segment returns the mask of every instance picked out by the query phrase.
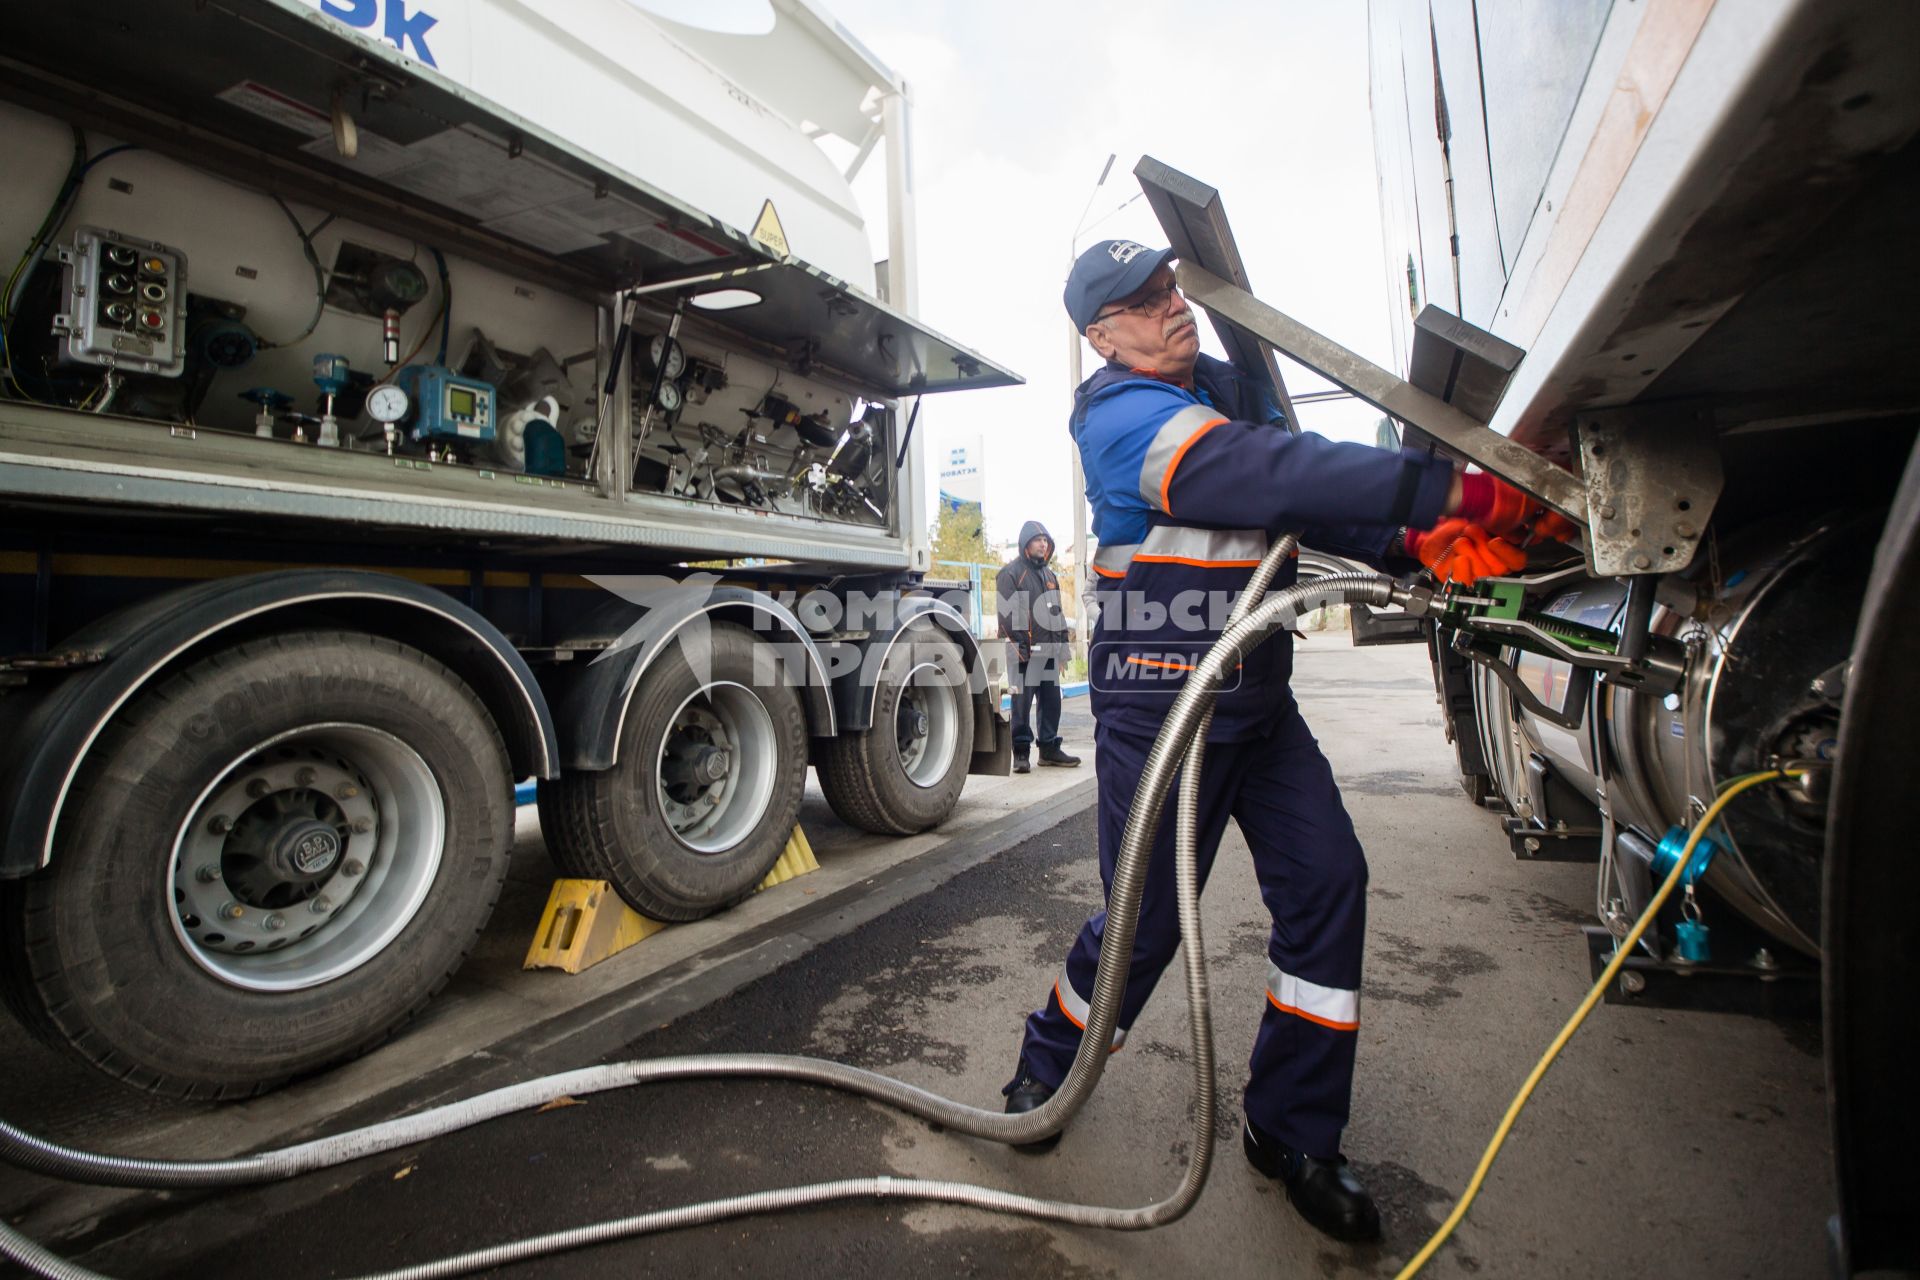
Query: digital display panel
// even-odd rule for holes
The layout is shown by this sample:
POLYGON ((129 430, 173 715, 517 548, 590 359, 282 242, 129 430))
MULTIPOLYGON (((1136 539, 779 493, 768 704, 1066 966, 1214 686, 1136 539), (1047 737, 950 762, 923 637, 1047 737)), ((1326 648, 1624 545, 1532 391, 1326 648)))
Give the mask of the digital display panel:
POLYGON ((476 392, 471 388, 449 387, 447 394, 448 414, 451 418, 473 420, 476 415, 476 392))

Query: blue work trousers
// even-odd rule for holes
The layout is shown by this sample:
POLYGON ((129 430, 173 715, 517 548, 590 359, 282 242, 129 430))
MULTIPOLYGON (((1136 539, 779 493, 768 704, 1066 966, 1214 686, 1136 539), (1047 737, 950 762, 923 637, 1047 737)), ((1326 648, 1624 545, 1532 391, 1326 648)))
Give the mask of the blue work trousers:
MULTIPOLYGON (((1266 992, 1214 992, 1215 1019, 1256 999, 1262 1011, 1243 1104, 1253 1124, 1294 1149, 1319 1158, 1335 1157, 1348 1116, 1358 1028, 1358 1005, 1365 923, 1366 863, 1327 762, 1291 699, 1265 738, 1208 745, 1199 812, 1198 875, 1203 888, 1229 816, 1237 822, 1250 848, 1262 897, 1272 920, 1266 992)), ((1027 1019, 1020 1072, 1057 1089, 1079 1049, 1107 919, 1103 909, 1084 924, 1044 1005, 1027 1019)), ((1114 1047, 1117 1051, 1180 943, 1173 867, 1177 780, 1154 841, 1114 1047)), ((1109 893, 1121 836, 1153 740, 1096 726, 1100 870, 1109 893)))
POLYGON ((1018 661, 1017 653, 1010 669, 1011 684, 1010 692, 1013 752, 1016 757, 1027 757, 1035 742, 1043 749, 1060 747, 1062 740, 1059 729, 1062 707, 1060 660, 1050 653, 1035 652, 1032 658, 1025 662, 1018 661), (1037 717, 1032 713, 1037 702, 1037 717))

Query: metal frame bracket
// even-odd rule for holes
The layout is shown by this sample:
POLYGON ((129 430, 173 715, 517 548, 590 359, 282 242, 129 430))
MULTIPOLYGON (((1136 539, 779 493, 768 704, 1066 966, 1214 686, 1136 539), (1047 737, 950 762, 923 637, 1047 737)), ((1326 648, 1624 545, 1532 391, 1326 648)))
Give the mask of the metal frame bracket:
POLYGON ((1584 480, 1589 520, 1586 549, 1590 571, 1597 576, 1622 576, 1683 571, 1693 560, 1705 529, 1722 492, 1724 478, 1713 422, 1702 413, 1681 406, 1656 409, 1599 411, 1581 415, 1575 422, 1575 435, 1584 480))

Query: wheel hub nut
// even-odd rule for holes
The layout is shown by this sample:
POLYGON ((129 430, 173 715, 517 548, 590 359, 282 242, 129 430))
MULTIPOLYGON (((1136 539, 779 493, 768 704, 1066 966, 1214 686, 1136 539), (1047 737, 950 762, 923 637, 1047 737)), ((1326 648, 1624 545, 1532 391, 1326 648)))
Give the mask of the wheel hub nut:
POLYGON ((302 787, 310 787, 316 779, 317 775, 315 770, 309 767, 303 767, 296 771, 295 778, 296 785, 302 787))
POLYGON ((264 928, 270 931, 278 931, 284 928, 286 923, 284 917, 276 913, 267 916, 263 922, 264 928))
POLYGON ((212 884, 220 879, 220 869, 216 864, 208 863, 200 866, 195 873, 198 882, 212 884))
POLYGON ((722 781, 727 777, 731 766, 731 752, 717 748, 706 748, 701 753, 695 767, 695 774, 698 781, 704 784, 710 784, 722 781))
POLYGON ((311 820, 288 825, 277 837, 269 849, 268 860, 276 876, 297 881, 316 882, 329 873, 343 852, 344 842, 339 831, 324 821, 311 820))
POLYGON ((230 902, 221 908, 220 914, 223 919, 238 920, 244 917, 245 909, 239 903, 230 902))
POLYGON ((350 859, 342 865, 341 870, 343 874, 349 877, 357 877, 365 872, 365 864, 356 859, 350 859))
POLYGON ((352 824, 352 830, 358 834, 364 834, 372 830, 372 822, 370 818, 362 817, 354 820, 352 824))
POLYGON ((225 815, 215 815, 208 824, 209 831, 217 836, 227 833, 231 828, 232 824, 230 818, 225 815))
POLYGON ((265 778, 257 777, 247 782, 246 791, 250 798, 258 799, 267 795, 271 788, 269 783, 265 778))
POLYGON ((335 789, 335 797, 342 800, 356 798, 359 794, 359 788, 352 784, 343 784, 335 789))
POLYGON ((333 909, 333 905, 330 899, 324 895, 320 895, 311 900, 309 904, 309 911, 317 915, 325 915, 333 909))

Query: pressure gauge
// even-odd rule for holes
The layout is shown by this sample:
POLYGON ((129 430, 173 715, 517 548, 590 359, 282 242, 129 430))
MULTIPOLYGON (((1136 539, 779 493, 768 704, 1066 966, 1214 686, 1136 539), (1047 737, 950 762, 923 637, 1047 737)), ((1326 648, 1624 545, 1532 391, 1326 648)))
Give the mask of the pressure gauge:
POLYGON ((367 393, 366 402, 367 412, 372 419, 383 424, 389 424, 397 422, 406 416, 411 406, 408 394, 400 387, 390 383, 375 386, 367 393))
POLYGON ((669 380, 678 379, 685 368, 685 354, 679 343, 663 335, 654 335, 649 343, 648 356, 653 368, 664 369, 664 377, 669 380))
POLYGON ((664 413, 673 414, 679 411, 684 400, 680 389, 674 382, 662 382, 655 402, 664 413))

